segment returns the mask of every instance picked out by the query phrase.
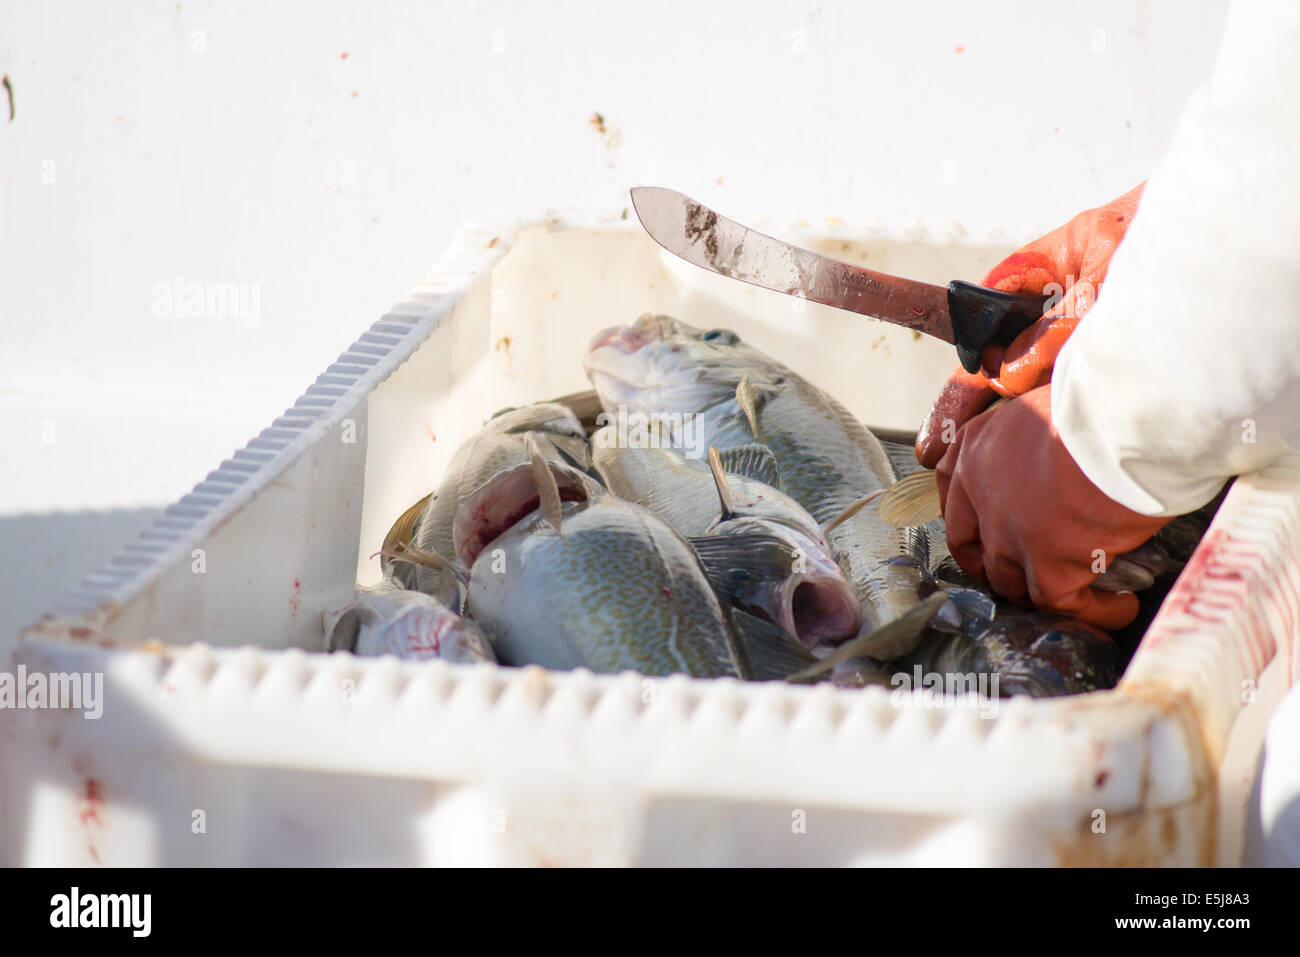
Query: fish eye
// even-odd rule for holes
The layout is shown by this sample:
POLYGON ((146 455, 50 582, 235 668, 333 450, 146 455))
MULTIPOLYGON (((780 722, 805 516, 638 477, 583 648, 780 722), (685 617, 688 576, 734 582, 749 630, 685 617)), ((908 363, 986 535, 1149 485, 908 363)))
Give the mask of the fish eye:
POLYGON ((723 345, 735 345, 740 341, 738 335, 731 330, 723 329, 712 329, 701 334, 699 338, 703 341, 710 342, 714 342, 723 345))
POLYGON ((1058 630, 1054 630, 1046 633, 1041 636, 1041 641, 1048 643, 1056 643, 1066 640, 1068 636, 1065 632, 1058 630))

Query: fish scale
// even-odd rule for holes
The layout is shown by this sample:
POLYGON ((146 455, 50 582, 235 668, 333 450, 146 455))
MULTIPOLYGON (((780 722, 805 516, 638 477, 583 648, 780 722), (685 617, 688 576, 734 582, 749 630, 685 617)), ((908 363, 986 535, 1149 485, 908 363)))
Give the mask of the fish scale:
POLYGON ((720 499, 719 484, 710 466, 673 450, 641 442, 624 443, 611 425, 594 434, 592 458, 595 471, 610 491, 655 513, 690 542, 724 603, 745 610, 782 627, 788 636, 810 647, 855 635, 861 623, 859 602, 812 515, 781 489, 778 468, 769 448, 753 443, 733 447, 735 454, 719 455, 718 465, 725 491, 725 511, 720 499))
POLYGON ((558 669, 586 667, 599 673, 631 669, 650 676, 682 672, 700 677, 741 676, 742 671, 727 621, 712 590, 685 542, 647 511, 609 495, 588 502, 565 505, 560 533, 548 528, 536 512, 496 539, 474 564, 470 574, 468 604, 472 617, 489 633, 502 660, 511 664, 535 664, 558 669), (498 556, 506 571, 498 573, 492 567, 498 556))
MULTIPOLYGON (((861 497, 894 484, 895 476, 881 443, 835 399, 785 369, 775 393, 757 406, 755 439, 771 448, 780 466, 785 489, 824 526, 861 497)), ((864 628, 872 628, 898 617, 914 606, 920 595, 924 554, 920 553, 914 533, 883 521, 868 507, 831 531, 827 537, 864 606, 864 628)))
MULTIPOLYGON (((627 405, 643 413, 696 413, 696 443, 726 449, 757 441, 769 447, 776 458, 785 490, 824 526, 862 496, 891 486, 896 478, 881 443, 836 400, 772 358, 744 344, 729 330, 700 330, 668 317, 646 315, 633 325, 600 333, 585 358, 590 377, 608 412, 627 405), (757 397, 755 429, 750 428, 734 392, 745 379, 757 397), (620 346, 620 335, 630 348, 620 346)), ((828 537, 845 572, 863 604, 864 628, 872 628, 898 617, 915 605, 922 591, 924 553, 918 554, 915 535, 882 520, 868 507, 833 530, 828 537)))

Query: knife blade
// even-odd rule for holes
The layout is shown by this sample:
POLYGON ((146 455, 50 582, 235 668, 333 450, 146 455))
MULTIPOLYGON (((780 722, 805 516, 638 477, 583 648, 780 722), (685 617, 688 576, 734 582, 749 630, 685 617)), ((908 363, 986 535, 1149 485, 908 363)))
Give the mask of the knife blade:
POLYGON ((963 366, 970 372, 978 370, 984 350, 991 344, 1005 345, 1043 316, 1046 295, 1005 293, 955 279, 945 287, 874 271, 783 242, 739 224, 683 194, 661 187, 638 187, 631 190, 632 204, 646 232, 669 252, 701 268, 754 285, 894 323, 955 345, 963 366))

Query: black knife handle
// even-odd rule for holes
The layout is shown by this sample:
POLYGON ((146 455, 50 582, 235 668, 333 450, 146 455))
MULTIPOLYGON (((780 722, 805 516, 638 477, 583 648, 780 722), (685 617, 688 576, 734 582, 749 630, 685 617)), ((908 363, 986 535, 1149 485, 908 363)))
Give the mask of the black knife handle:
POLYGON ((982 354, 989 345, 1009 345, 1018 334, 1042 318, 1049 296, 1036 293, 1007 293, 957 279, 947 285, 947 297, 955 344, 961 365, 969 373, 976 373, 981 365, 982 354))

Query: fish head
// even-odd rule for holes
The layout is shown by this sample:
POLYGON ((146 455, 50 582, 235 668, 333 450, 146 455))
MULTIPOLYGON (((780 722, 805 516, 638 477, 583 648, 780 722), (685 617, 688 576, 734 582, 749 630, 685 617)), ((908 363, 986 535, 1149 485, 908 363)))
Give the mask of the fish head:
POLYGON ((764 517, 740 515, 714 524, 708 536, 692 543, 713 542, 696 546, 707 551, 711 577, 719 583, 728 601, 748 612, 781 626, 787 633, 809 648, 836 644, 858 633, 862 623, 862 609, 859 599, 838 563, 833 559, 825 544, 801 528, 764 517))
POLYGON ((1074 694, 1114 687, 1122 672, 1123 662, 1119 650, 1109 635, 1089 624, 1073 619, 1033 612, 1000 616, 990 627, 992 635, 986 633, 984 640, 1001 639, 1009 650, 1008 665, 1001 674, 1002 692, 1006 694, 1026 693, 1036 696, 1074 694))
POLYGON ((496 659, 486 638, 477 626, 431 596, 415 591, 394 591, 380 594, 363 594, 336 614, 328 632, 328 647, 332 650, 348 650, 359 656, 378 656, 388 654, 407 660, 441 659, 458 663, 492 662, 496 659))
MULTIPOLYGON (((539 509, 542 494, 533 464, 523 464, 500 471, 471 494, 456 513, 452 531, 457 555, 467 568, 473 565, 479 554, 504 533, 539 509)), ((605 493, 596 481, 578 470, 558 462, 546 462, 547 466, 554 477, 561 503, 584 503, 605 493)))
POLYGON ((646 314, 633 323, 604 329, 593 338, 584 357, 584 367, 607 411, 619 406, 646 413, 676 414, 697 413, 734 400, 737 386, 746 375, 756 385, 763 385, 774 376, 771 362, 746 344, 730 329, 700 329, 668 316, 646 314))

